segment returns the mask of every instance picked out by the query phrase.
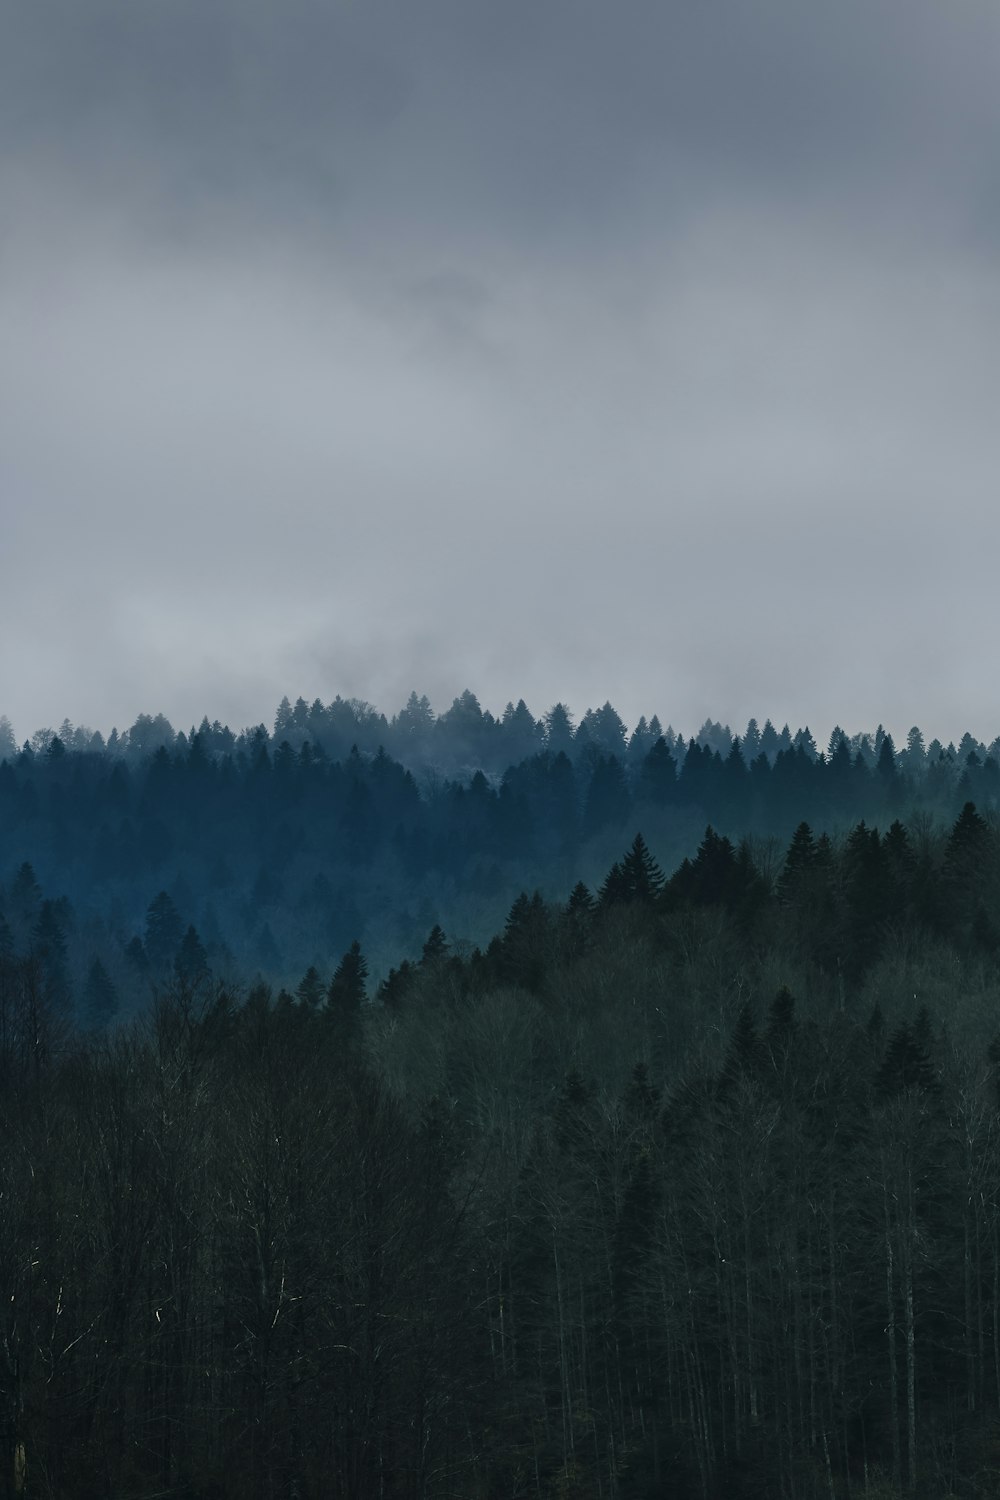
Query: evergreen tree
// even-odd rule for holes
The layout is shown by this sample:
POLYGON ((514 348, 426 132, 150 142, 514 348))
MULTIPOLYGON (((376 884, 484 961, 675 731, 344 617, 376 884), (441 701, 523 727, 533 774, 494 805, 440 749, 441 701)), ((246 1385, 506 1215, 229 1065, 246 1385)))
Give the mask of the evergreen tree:
POLYGON ((581 881, 575 885, 570 895, 567 905, 567 914, 571 916, 589 916, 594 910, 594 898, 586 885, 581 881))
POLYGON ((145 975, 150 968, 148 956, 141 938, 137 935, 130 940, 125 949, 125 956, 132 968, 140 975, 145 975))
POLYGON ((161 891, 150 904, 146 917, 144 944, 145 952, 152 967, 156 969, 164 969, 172 965, 183 935, 183 928, 180 915, 173 901, 165 891, 161 891))
POLYGON ((615 755, 599 756, 595 764, 586 796, 583 823, 585 836, 592 836, 608 825, 620 826, 628 816, 631 804, 622 764, 615 755))
POLYGON ((42 903, 42 893, 33 868, 29 862, 25 861, 19 866, 12 883, 10 894, 10 908, 12 913, 24 920, 35 920, 42 903))
POLYGON ((677 786, 677 767, 675 759, 668 748, 664 737, 660 736, 647 753, 641 765, 637 789, 637 799, 654 807, 665 807, 675 799, 677 786))
POLYGON ((572 718, 566 706, 557 702, 544 716, 543 721, 545 729, 546 746, 552 756, 562 753, 570 757, 573 753, 574 733, 572 718))
POLYGON ((356 939, 341 958, 327 991, 326 1012, 350 1033, 355 1030, 360 1021, 361 1010, 366 998, 366 983, 368 975, 368 964, 356 939))
POLYGON ((404 959, 398 968, 390 968, 387 978, 379 985, 378 996, 386 1010, 395 1011, 404 1003, 412 990, 417 971, 414 965, 408 960, 404 959))
POLYGON ((719 1079, 718 1087, 720 1096, 724 1098, 731 1094, 741 1080, 753 1080, 758 1077, 763 1059, 763 1050, 750 1003, 746 1002, 740 1007, 719 1079))
POLYGON ((663 888, 664 880, 662 871, 648 850, 641 833, 637 833, 629 850, 622 861, 621 868, 627 900, 649 905, 653 903, 663 888))
POLYGON ((808 890, 811 877, 816 867, 816 845, 809 823, 801 822, 796 829, 789 847, 777 886, 779 899, 786 904, 792 903, 808 890))
POLYGON ((433 965, 446 957, 449 949, 449 945, 444 932, 439 924, 435 924, 423 946, 420 962, 421 966, 428 967, 433 965))
POLYGON ((311 1010, 317 1010, 324 998, 325 988, 315 966, 310 965, 305 972, 296 989, 296 997, 301 1004, 311 1010))
POLYGON ((910 1028, 904 1025, 896 1030, 890 1040, 876 1079, 877 1090, 886 1099, 909 1089, 916 1089, 929 1094, 936 1094, 940 1089, 933 1065, 925 1049, 919 1042, 910 1028))
POLYGON ((782 986, 772 1002, 769 1013, 766 1038, 769 1046, 787 1046, 793 1035, 795 1027, 794 1011, 795 1007, 794 999, 787 986, 782 986))
POLYGON ((117 990, 100 959, 95 957, 90 965, 81 998, 80 1009, 83 1026, 93 1030, 103 1030, 115 1020, 119 1009, 117 990))
POLYGON ((194 985, 209 975, 210 969, 205 949, 194 926, 189 925, 175 953, 174 968, 179 979, 189 985, 194 985))

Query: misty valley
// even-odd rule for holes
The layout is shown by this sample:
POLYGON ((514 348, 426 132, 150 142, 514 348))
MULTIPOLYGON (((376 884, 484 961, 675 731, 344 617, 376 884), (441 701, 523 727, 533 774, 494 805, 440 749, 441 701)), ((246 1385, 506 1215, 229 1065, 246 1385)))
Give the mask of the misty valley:
POLYGON ((835 732, 821 751, 809 731, 707 724, 690 739, 645 718, 630 733, 609 703, 574 720, 562 703, 537 721, 522 702, 495 718, 469 691, 438 717, 416 693, 391 720, 357 700, 280 705, 274 725, 235 733, 215 722, 183 734, 149 715, 109 739, 66 723, 18 746, 5 719, 0 770, 0 1494, 64 1497, 546 1497, 939 1497, 995 1494, 1000 1455, 1000 746, 835 732))

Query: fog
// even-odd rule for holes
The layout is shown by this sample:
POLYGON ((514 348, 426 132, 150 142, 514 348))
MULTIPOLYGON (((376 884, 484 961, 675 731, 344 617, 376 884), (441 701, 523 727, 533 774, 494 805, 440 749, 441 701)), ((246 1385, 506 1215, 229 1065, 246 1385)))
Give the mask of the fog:
POLYGON ((1000 11, 977 4, 625 4, 338 4, 51 3, 0 4, 0 520, 0 706, 23 735, 68 716, 105 729, 160 710, 175 722, 269 720, 280 696, 365 696, 391 713, 415 686, 442 709, 467 685, 491 708, 523 695, 537 715, 559 698, 580 711, 609 697, 627 720, 653 711, 690 731, 707 718, 866 726, 994 736, 992 615, 1000 283, 995 153, 1000 11))

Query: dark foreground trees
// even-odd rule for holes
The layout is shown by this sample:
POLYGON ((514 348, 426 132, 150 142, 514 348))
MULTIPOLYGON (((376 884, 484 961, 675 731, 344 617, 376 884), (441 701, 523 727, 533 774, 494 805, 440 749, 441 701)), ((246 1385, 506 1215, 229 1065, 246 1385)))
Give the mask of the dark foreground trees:
MULTIPOLYGON (((0 1496, 135 1497, 445 1500, 449 1497, 720 1500, 985 1496, 996 1493, 1000 1363, 1000 970, 991 925, 999 846, 992 824, 966 808, 950 830, 859 827, 840 844, 800 826, 785 856, 708 831, 697 854, 665 882, 645 841, 636 838, 594 896, 580 884, 563 907, 525 894, 487 951, 469 951, 434 928, 413 961, 368 999, 362 950, 352 943, 330 985, 308 970, 296 994, 220 988, 194 964, 167 967, 158 1004, 139 1026, 72 1034, 47 954, 4 943, 0 967, 0 1496)), ((108 994, 95 969, 94 1007, 108 994)))
POLYGON ((32 975, 26 968, 4 973, 5 1036, 0 1177, 0 1494, 60 1495, 423 1495, 462 1492, 472 1463, 468 1423, 479 1420, 480 1361, 469 1339, 468 1215, 455 1187, 462 1154, 434 1112, 408 1122, 374 1077, 342 1056, 335 1026, 305 1006, 274 1008, 259 991, 237 1008, 225 997, 176 988, 144 1029, 36 1057, 37 1033, 32 975))

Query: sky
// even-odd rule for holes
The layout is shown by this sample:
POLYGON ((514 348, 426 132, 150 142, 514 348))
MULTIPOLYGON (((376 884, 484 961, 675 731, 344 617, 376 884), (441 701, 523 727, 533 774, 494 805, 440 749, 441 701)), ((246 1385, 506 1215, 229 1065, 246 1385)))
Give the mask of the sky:
POLYGON ((654 712, 690 734, 708 717, 741 726, 752 715, 815 730, 920 727, 945 739, 1000 732, 996 598, 1000 531, 1000 7, 992 0, 502 0, 0 0, 0 705, 21 737, 65 719, 107 730, 159 711, 183 728, 207 715, 237 727, 271 719, 280 696, 362 696, 391 714, 415 688, 442 710, 467 686, 494 712, 523 696, 537 716, 561 699, 578 713, 609 698, 629 722, 654 712))

